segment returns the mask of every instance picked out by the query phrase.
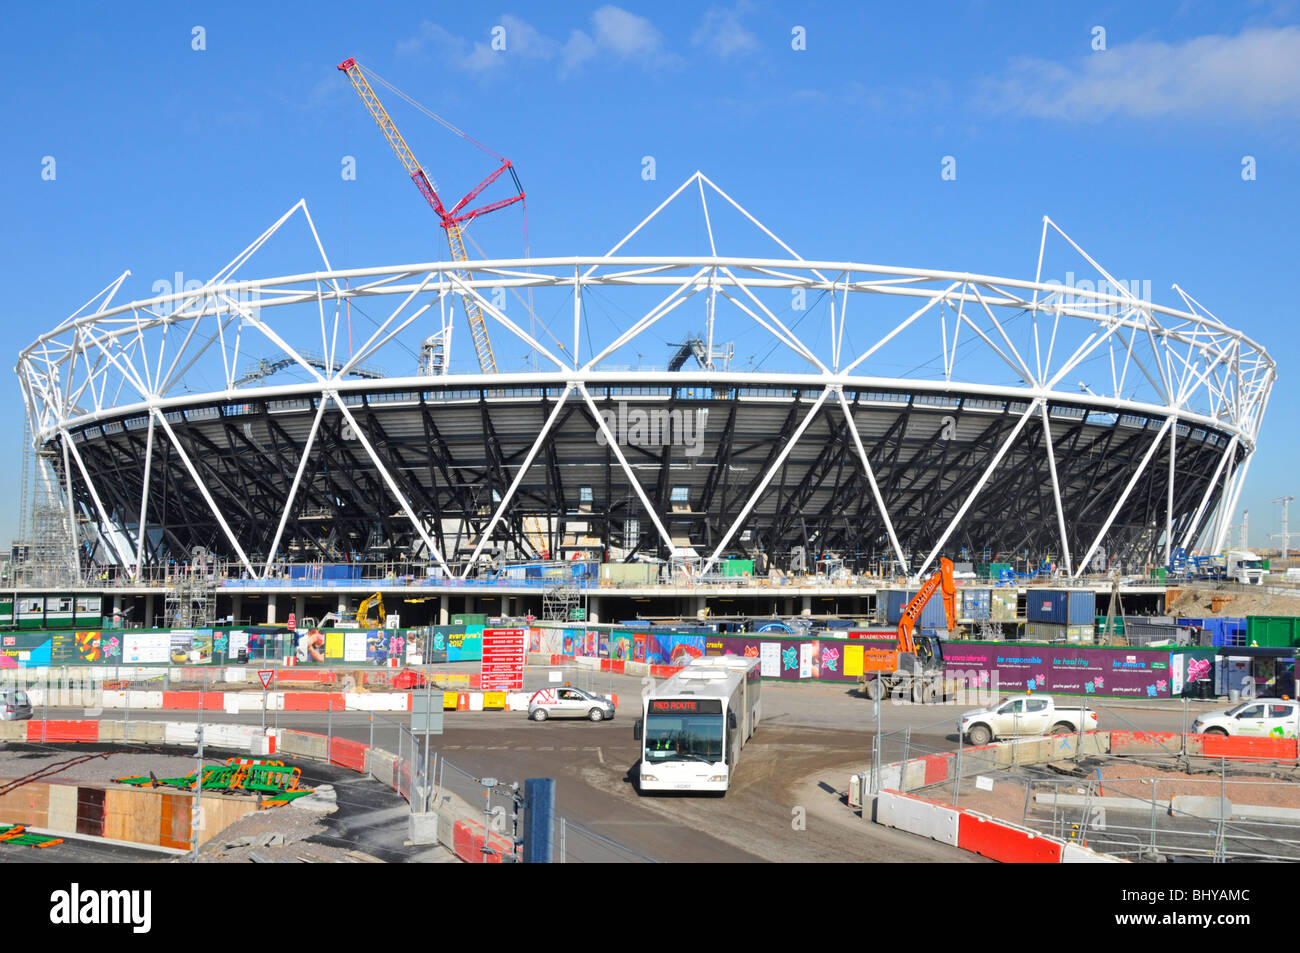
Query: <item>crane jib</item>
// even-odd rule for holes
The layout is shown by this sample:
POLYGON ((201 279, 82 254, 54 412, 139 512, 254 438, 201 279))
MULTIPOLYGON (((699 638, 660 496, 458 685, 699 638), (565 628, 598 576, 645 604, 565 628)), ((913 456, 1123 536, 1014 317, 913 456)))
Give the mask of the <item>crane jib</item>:
MULTIPOLYGON (((453 260, 464 263, 468 258, 460 232, 460 226, 480 216, 524 201, 525 196, 512 163, 501 157, 502 165, 476 186, 448 211, 442 202, 433 183, 415 157, 368 81, 362 68, 354 58, 347 58, 337 68, 346 73, 364 104, 426 201, 438 216, 447 236, 453 260), (461 214, 457 214, 494 182, 508 169, 517 191, 516 195, 488 203, 461 214)), ((461 295, 481 372, 494 374, 498 371, 482 309, 467 295, 461 295)), ((485 151, 492 152, 437 116, 424 111, 485 151)), ((415 102, 378 76, 377 78, 409 103, 415 102)))

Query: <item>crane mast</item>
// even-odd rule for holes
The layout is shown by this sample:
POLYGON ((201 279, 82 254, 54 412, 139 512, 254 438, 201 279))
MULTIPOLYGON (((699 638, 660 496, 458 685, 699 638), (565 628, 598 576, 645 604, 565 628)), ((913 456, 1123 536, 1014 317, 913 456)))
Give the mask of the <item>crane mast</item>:
MULTIPOLYGON (((371 86, 360 66, 353 57, 339 64, 338 69, 346 73, 365 106, 383 133, 388 143, 427 202, 437 214, 446 233, 452 260, 456 262, 468 262, 462 230, 464 224, 479 216, 524 200, 524 195, 511 161, 503 160, 502 165, 449 210, 445 208, 432 181, 419 163, 371 86), (517 191, 516 195, 464 211, 467 205, 506 171, 510 172, 517 191)), ((461 294, 481 373, 496 374, 498 370, 482 308, 467 294, 461 294)), ((468 269, 457 269, 454 273, 457 278, 467 283, 473 278, 468 269)))

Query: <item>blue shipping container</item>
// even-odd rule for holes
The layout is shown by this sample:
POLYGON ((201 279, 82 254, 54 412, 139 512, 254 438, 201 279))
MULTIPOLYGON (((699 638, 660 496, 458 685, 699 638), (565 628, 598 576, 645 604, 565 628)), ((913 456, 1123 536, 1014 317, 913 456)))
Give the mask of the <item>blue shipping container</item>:
MULTIPOLYGON (((918 621, 921 628, 942 628, 946 633, 947 629, 946 614, 943 605, 942 593, 937 588, 924 608, 918 621)), ((889 590, 887 598, 887 622, 892 625, 897 625, 906 606, 917 594, 917 590, 889 590)))
POLYGON ((987 589, 963 589, 958 591, 959 607, 959 617, 971 619, 977 621, 989 620, 991 616, 991 591, 987 589))
POLYGON ((1211 637, 1211 645, 1218 647, 1237 647, 1247 645, 1246 619, 1242 618, 1180 618, 1176 621, 1179 626, 1198 627, 1209 633, 1211 637))
POLYGON ((1096 611, 1096 593, 1090 590, 1061 590, 1027 589, 1026 594, 1027 619, 1031 622, 1046 622, 1064 625, 1094 624, 1096 611))

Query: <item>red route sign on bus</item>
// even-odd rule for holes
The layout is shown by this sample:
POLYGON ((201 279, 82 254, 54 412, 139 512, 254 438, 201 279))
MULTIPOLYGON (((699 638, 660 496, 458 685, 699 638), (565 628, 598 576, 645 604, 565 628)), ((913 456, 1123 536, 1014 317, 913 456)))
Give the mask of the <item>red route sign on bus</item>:
POLYGON ((484 629, 482 644, 481 682, 483 689, 522 690, 526 643, 526 628, 499 628, 495 629, 484 629))

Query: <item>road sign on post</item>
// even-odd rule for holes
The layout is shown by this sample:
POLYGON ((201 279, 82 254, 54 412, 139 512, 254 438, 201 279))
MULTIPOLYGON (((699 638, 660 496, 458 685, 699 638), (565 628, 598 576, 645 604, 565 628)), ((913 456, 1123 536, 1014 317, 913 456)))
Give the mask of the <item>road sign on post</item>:
POLYGON ((268 696, 268 691, 274 672, 269 670, 260 670, 258 674, 263 687, 262 712, 262 730, 264 735, 266 730, 266 716, 268 696))
POLYGON ((521 691, 523 687, 523 676, 527 630, 522 628, 488 628, 483 631, 482 647, 481 681, 483 688, 510 691, 521 691))
POLYGON ((413 735, 428 734, 442 735, 443 731, 443 693, 439 691, 431 694, 427 692, 422 693, 417 691, 411 694, 411 731, 413 735))

